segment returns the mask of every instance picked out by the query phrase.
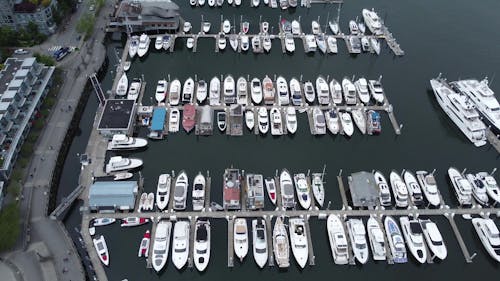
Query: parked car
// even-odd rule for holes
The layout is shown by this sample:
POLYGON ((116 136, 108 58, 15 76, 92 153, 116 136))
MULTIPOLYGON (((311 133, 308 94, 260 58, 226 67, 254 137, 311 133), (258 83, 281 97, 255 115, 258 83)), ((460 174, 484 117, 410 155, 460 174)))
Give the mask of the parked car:
POLYGON ((95 5, 93 4, 89 6, 89 11, 94 11, 95 9, 95 5))
POLYGON ((23 54, 28 54, 28 51, 24 49, 16 49, 14 52, 14 54, 22 55, 23 54))

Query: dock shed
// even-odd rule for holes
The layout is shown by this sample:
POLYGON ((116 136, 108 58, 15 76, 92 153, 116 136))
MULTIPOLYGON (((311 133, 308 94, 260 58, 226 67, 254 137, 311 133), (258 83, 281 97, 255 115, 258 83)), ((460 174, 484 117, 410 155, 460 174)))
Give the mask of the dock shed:
POLYGON ((379 199, 379 190, 376 184, 375 179, 372 173, 364 171, 351 174, 348 178, 349 188, 352 200, 353 207, 375 207, 379 199))
POLYGON ((111 137, 115 134, 124 134, 129 135, 133 132, 136 109, 136 104, 134 100, 120 99, 107 99, 104 108, 99 121, 98 129, 99 133, 107 137, 111 137))
POLYGON ((97 181, 90 186, 89 195, 89 207, 91 211, 100 211, 134 210, 135 200, 138 190, 138 183, 135 181, 97 181))
POLYGON ((155 139, 162 139, 163 137, 165 124, 166 116, 166 108, 162 107, 158 107, 154 108, 153 113, 151 124, 149 137, 155 139))

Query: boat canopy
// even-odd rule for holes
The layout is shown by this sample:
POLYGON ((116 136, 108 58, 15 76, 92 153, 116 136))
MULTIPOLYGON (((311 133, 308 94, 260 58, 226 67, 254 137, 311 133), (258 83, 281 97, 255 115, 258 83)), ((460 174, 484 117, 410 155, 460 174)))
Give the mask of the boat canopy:
POLYGON ((166 108, 158 107, 154 109, 153 114, 151 129, 151 130, 156 131, 163 131, 165 121, 166 113, 166 108))

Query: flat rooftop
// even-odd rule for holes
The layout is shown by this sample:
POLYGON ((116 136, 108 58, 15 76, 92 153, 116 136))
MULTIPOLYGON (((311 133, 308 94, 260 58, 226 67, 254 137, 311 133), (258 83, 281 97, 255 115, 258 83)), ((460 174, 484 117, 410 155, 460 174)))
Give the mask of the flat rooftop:
POLYGON ((373 174, 368 172, 363 171, 351 174, 349 185, 351 196, 353 202, 353 206, 358 207, 372 207, 376 206, 379 194, 378 193, 378 188, 375 181, 373 174))
POLYGON ((0 95, 2 95, 7 89, 11 81, 14 77, 16 73, 21 67, 23 63, 23 61, 12 58, 8 58, 5 63, 4 65, 4 69, 0 72, 0 95))
POLYGON ((100 119, 99 123, 98 130, 105 130, 114 129, 118 130, 123 129, 127 129, 130 127, 133 117, 135 102, 134 100, 120 99, 109 99, 111 100, 106 100, 105 107, 100 119))

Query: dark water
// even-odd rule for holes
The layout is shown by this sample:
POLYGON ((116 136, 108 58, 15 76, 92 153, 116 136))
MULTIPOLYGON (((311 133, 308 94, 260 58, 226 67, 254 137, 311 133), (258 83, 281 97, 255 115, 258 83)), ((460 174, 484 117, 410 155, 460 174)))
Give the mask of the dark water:
MULTIPOLYGON (((155 191, 158 174, 185 169, 192 180, 197 172, 209 170, 212 177, 212 199, 221 202, 222 172, 230 165, 267 176, 273 175, 276 169, 287 168, 293 172, 319 171, 327 165, 326 201, 332 201, 332 208, 340 208, 341 204, 335 177, 341 168, 344 175, 361 170, 379 169, 388 174, 391 169, 437 169, 437 179, 441 192, 450 206, 457 205, 445 177, 446 169, 451 165, 473 171, 488 170, 499 166, 498 154, 490 147, 476 148, 468 141, 440 109, 430 90, 429 80, 441 72, 450 79, 473 77, 494 76, 500 62, 497 12, 500 8, 500 1, 488 0, 477 3, 469 1, 398 1, 382 0, 374 1, 350 1, 342 7, 341 28, 348 31, 348 20, 361 16, 361 9, 374 7, 384 19, 406 53, 405 57, 395 58, 385 46, 380 56, 366 54, 353 57, 348 54, 343 41, 339 41, 339 54, 334 56, 304 55, 300 41, 296 41, 296 53, 291 56, 282 54, 279 42, 275 40, 270 55, 237 54, 228 49, 220 54, 214 53, 214 41, 209 39, 198 40, 198 53, 191 53, 179 39, 173 54, 151 52, 145 60, 135 59, 128 77, 144 75, 148 85, 143 103, 148 104, 153 97, 156 81, 168 75, 183 80, 197 73, 199 79, 210 80, 214 75, 226 74, 262 77, 277 74, 288 78, 303 75, 304 79, 315 79, 318 74, 338 78, 355 75, 374 79, 383 74, 383 82, 388 98, 394 106, 397 120, 404 124, 401 136, 396 137, 387 116, 383 114, 383 133, 379 136, 362 136, 358 133, 349 140, 341 136, 310 136, 306 116, 300 115, 297 135, 278 138, 256 136, 245 131, 244 137, 228 137, 217 132, 212 137, 198 137, 181 133, 168 136, 165 141, 151 142, 148 149, 133 155, 146 160, 142 172, 145 177, 145 191, 155 191)), ((363 266, 334 266, 327 241, 325 222, 312 219, 311 226, 317 265, 300 271, 293 263, 288 272, 279 272, 275 267, 258 270, 250 253, 243 264, 236 263, 233 269, 227 269, 226 221, 212 221, 212 254, 207 272, 200 274, 194 268, 178 272, 169 260, 165 271, 159 275, 145 268, 145 261, 136 257, 138 245, 146 227, 123 230, 117 225, 98 229, 106 237, 110 251, 111 267, 106 269, 110 280, 120 280, 126 277, 130 280, 226 280, 230 278, 248 280, 259 278, 285 280, 317 279, 321 278, 358 280, 376 275, 378 279, 394 280, 419 278, 469 280, 477 276, 488 277, 498 276, 500 267, 487 256, 468 221, 457 218, 462 233, 470 251, 478 253, 473 264, 466 264, 448 223, 444 218, 435 218, 448 245, 449 256, 445 261, 431 265, 417 265, 411 260, 408 264, 392 266, 371 262, 363 266)), ((204 8, 191 9, 187 0, 181 4, 184 17, 193 23, 194 31, 198 31, 201 14, 212 23, 212 28, 217 28, 222 11, 225 18, 239 20, 241 13, 251 22, 250 32, 257 30, 259 16, 277 29, 279 15, 292 19, 301 16, 303 29, 310 30, 310 21, 320 16, 323 25, 328 14, 336 16, 336 8, 328 5, 315 5, 310 9, 282 12, 268 8, 255 9, 248 7, 216 9, 204 8)), ((82 134, 73 141, 61 181, 61 197, 74 188, 79 170, 74 154, 84 151, 94 116, 96 101, 92 95, 80 125, 82 134)), ((78 212, 76 208, 67 221, 68 229, 78 224, 78 212)), ((110 88, 112 75, 107 75, 103 85, 110 88)), ((498 82, 493 78, 492 89, 500 92, 498 82)), ((113 48, 109 47, 110 59, 114 60, 113 48)))

